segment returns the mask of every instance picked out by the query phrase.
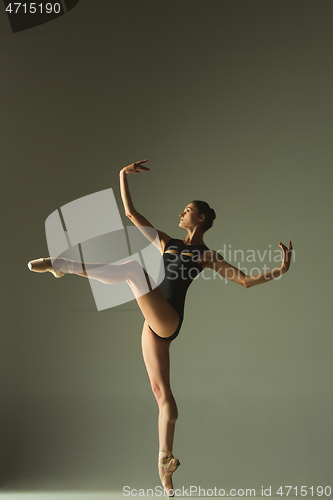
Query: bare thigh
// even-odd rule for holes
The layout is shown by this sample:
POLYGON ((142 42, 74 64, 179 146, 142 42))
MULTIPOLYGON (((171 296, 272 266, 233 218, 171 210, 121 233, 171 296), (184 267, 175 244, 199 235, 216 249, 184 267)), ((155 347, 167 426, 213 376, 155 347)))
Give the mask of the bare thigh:
POLYGON ((145 320, 142 333, 142 351, 145 364, 152 388, 155 396, 167 396, 171 394, 170 379, 170 359, 169 350, 171 342, 159 338, 150 330, 146 321, 145 320))
MULTIPOLYGON (((169 303, 159 288, 157 287, 148 293, 136 298, 138 304, 147 322, 154 332, 161 337, 167 337, 172 336, 179 324, 180 319, 178 314, 174 308, 169 303)), ((167 343, 163 339, 162 342, 167 343)), ((151 332, 154 336, 156 338, 153 332, 151 332)))
MULTIPOLYGON (((173 335, 179 324, 180 319, 178 314, 174 308, 169 304, 164 295, 153 280, 137 261, 130 261, 115 267, 122 268, 124 273, 125 279, 131 288, 138 304, 144 316, 149 325, 156 334, 166 338, 173 335)), ((115 266, 109 265, 111 276, 111 280, 115 266)))
POLYGON ((121 264, 100 264, 75 263, 77 267, 74 272, 75 274, 97 280, 110 285, 126 281, 131 288, 145 319, 157 335, 166 338, 173 335, 179 324, 179 316, 175 309, 170 305, 161 291, 153 280, 142 267, 138 262, 132 260, 121 264))

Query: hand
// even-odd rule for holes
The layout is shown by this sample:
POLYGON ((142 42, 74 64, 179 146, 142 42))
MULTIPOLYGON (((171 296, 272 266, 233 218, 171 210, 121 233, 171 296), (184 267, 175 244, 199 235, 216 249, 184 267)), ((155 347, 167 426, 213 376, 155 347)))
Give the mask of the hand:
POLYGON ((283 260, 282 264, 280 268, 282 271, 282 273, 284 273, 288 271, 290 266, 292 254, 293 249, 291 241, 289 241, 289 249, 281 242, 279 242, 279 246, 282 248, 283 252, 283 260))
POLYGON ((121 170, 121 173, 123 173, 127 175, 130 174, 135 174, 140 172, 140 170, 145 171, 149 171, 150 169, 140 164, 147 162, 149 160, 148 159, 137 162, 136 162, 125 167, 121 170))

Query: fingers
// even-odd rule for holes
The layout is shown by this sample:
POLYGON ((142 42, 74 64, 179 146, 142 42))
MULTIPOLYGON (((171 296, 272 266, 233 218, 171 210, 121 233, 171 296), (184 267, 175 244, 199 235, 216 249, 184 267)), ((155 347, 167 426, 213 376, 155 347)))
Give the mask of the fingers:
POLYGON ((285 251, 292 251, 293 249, 291 239, 289 242, 289 250, 287 246, 286 246, 281 242, 279 242, 279 246, 285 251))
POLYGON ((140 167, 134 167, 132 171, 130 172, 133 173, 140 173, 140 171, 147 171, 151 169, 144 169, 140 167))
POLYGON ((292 244, 290 239, 289 244, 289 249, 281 242, 279 242, 279 246, 282 248, 283 252, 283 260, 281 268, 284 269, 284 272, 287 272, 289 269, 292 257, 292 253, 293 249, 292 244))
POLYGON ((138 165, 142 163, 144 163, 148 161, 148 159, 140 161, 134 163, 134 165, 138 165))
POLYGON ((133 165, 135 166, 135 170, 141 170, 148 171, 151 170, 147 167, 141 165, 141 163, 144 163, 148 161, 148 159, 144 159, 146 160, 139 161, 134 163, 133 165))

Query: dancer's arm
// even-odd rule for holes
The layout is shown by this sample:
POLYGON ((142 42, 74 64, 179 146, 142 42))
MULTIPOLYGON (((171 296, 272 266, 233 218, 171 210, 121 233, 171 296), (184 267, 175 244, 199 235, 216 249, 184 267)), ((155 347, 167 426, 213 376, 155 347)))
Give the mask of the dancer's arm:
POLYGON ((248 276, 239 269, 225 261, 222 255, 214 251, 206 252, 205 260, 201 262, 199 261, 203 268, 209 268, 214 270, 225 278, 243 286, 247 288, 270 281, 275 278, 279 277, 288 271, 290 267, 292 252, 293 248, 290 240, 289 245, 289 250, 285 245, 280 242, 279 245, 283 251, 283 261, 281 267, 255 276, 248 276))
POLYGON ((162 247, 158 247, 162 253, 165 245, 171 238, 164 232, 156 230, 152 224, 135 209, 132 200, 129 190, 127 179, 127 175, 138 173, 141 171, 149 171, 150 169, 140 164, 147 162, 147 159, 140 162, 134 163, 123 168, 120 172, 120 190, 126 216, 134 223, 149 241, 153 242, 158 234, 162 247), (146 229, 147 228, 152 228, 152 230, 146 229))
POLYGON ((280 267, 270 271, 253 276, 247 276, 244 282, 244 286, 247 288, 260 284, 265 283, 271 280, 280 276, 285 273, 289 270, 291 261, 293 248, 290 240, 289 243, 289 249, 281 242, 279 242, 279 246, 283 249, 283 259, 282 263, 280 267))

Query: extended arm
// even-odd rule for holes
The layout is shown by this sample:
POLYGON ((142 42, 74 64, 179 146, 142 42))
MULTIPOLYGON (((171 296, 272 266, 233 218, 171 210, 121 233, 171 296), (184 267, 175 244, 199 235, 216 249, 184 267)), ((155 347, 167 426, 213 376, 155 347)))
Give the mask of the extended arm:
POLYGON ((225 278, 243 286, 247 288, 270 281, 275 278, 279 277, 288 271, 290 266, 292 250, 293 250, 292 245, 290 240, 289 245, 289 250, 285 245, 280 242, 279 245, 283 251, 283 261, 281 267, 255 276, 248 276, 239 269, 225 261, 222 255, 217 252, 211 251, 208 255, 206 261, 202 263, 203 267, 207 267, 213 269, 225 278))
POLYGON ((280 267, 270 271, 254 276, 246 276, 244 282, 244 286, 247 288, 260 284, 265 283, 271 280, 280 276, 288 271, 290 266, 293 247, 291 241, 289 241, 289 249, 281 242, 279 242, 279 246, 283 249, 283 259, 282 263, 280 267))
POLYGON ((282 269, 280 268, 276 268, 272 270, 258 275, 252 276, 246 276, 244 280, 243 285, 244 285, 246 289, 259 284, 265 283, 275 278, 280 277, 283 273, 282 269))

